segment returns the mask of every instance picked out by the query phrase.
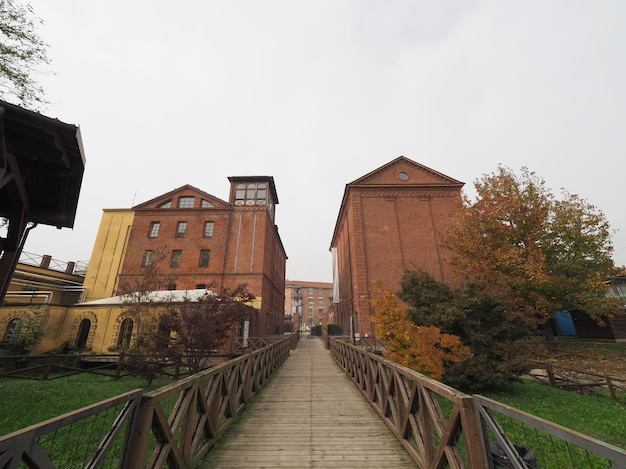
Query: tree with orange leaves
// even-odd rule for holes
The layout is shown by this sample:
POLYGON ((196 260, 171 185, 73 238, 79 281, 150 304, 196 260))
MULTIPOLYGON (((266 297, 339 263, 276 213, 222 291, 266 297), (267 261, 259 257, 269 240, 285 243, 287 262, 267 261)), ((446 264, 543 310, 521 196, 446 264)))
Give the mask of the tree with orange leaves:
POLYGON ((524 167, 518 176, 507 167, 499 166, 496 172, 482 176, 474 185, 477 193, 476 201, 466 197, 443 239, 443 244, 449 252, 448 260, 468 285, 476 287, 510 311, 522 311, 542 323, 557 309, 582 310, 597 319, 615 312, 615 301, 606 296, 605 282, 614 272, 612 257, 613 249, 610 226, 604 214, 591 204, 578 196, 564 191, 559 201, 546 186, 544 180, 524 167))
POLYGON ((388 347, 384 354, 388 359, 426 375, 434 379, 441 380, 447 366, 451 364, 458 363, 469 357, 470 353, 469 348, 462 344, 459 337, 449 334, 443 334, 436 326, 418 326, 412 322, 408 315, 407 308, 396 296, 377 282, 376 285, 380 293, 371 301, 374 308, 374 319, 378 336, 388 347))

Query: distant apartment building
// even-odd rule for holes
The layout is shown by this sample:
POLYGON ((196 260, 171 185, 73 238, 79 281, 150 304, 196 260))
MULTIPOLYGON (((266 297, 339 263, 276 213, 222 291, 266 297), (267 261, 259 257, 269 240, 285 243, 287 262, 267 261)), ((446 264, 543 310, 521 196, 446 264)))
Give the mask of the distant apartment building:
POLYGON ((301 331, 308 331, 314 326, 322 324, 323 316, 327 314, 332 304, 332 283, 287 280, 285 287, 285 316, 287 320, 291 320, 295 326, 301 331))
POLYGON ((451 213, 458 207, 463 183, 402 156, 346 185, 330 247, 333 259, 334 285, 334 304, 331 322, 338 325, 347 333, 355 333, 361 336, 375 335, 375 328, 371 318, 372 312, 371 302, 376 281, 381 281, 386 288, 394 292, 398 291, 400 280, 406 270, 419 269, 428 272, 438 280, 450 283, 454 281, 451 266, 445 262, 445 251, 440 244, 440 240, 447 227, 451 213))

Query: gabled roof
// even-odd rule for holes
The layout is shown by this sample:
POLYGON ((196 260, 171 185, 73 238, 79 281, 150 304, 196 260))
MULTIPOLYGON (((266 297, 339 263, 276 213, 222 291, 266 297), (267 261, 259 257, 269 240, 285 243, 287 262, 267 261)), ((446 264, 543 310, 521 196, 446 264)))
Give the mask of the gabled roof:
POLYGON ((363 187, 379 187, 438 188, 454 188, 460 191, 464 183, 445 175, 403 156, 399 157, 361 177, 346 185, 332 237, 331 242, 331 248, 335 241, 342 217, 345 212, 348 195, 351 190, 363 187))
POLYGON ((411 160, 403 156, 399 157, 365 175, 348 184, 348 186, 363 185, 387 185, 391 184, 395 186, 400 185, 439 186, 457 186, 462 187, 464 183, 411 160), (407 173, 407 180, 402 180, 398 179, 397 175, 402 172, 407 173))
POLYGON ((169 192, 132 207, 134 210, 141 209, 148 209, 159 208, 160 205, 172 199, 179 194, 183 193, 188 194, 191 192, 195 193, 199 198, 207 200, 213 205, 218 208, 226 208, 230 205, 225 201, 208 193, 188 184, 180 187, 169 192))

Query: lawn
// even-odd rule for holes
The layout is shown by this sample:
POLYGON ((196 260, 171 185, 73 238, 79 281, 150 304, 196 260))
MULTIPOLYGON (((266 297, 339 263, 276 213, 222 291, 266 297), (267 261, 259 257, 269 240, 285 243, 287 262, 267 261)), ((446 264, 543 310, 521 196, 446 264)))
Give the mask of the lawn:
POLYGON ((609 399, 594 395, 583 395, 573 392, 556 389, 534 382, 525 381, 515 384, 504 392, 483 393, 485 396, 518 409, 611 444, 626 449, 626 404, 614 402, 609 399))
POLYGON ((145 387, 145 380, 138 378, 126 378, 116 381, 112 378, 85 373, 52 380, 0 379, 0 435, 4 435, 51 418, 138 388, 144 388, 148 390, 156 389, 172 382, 172 378, 166 377, 155 379, 150 387, 145 387))
MULTIPOLYGON (((149 388, 145 388, 145 381, 139 378, 126 378, 116 381, 111 378, 87 374, 82 374, 54 380, 45 381, 0 379, 0 436, 22 428, 137 388, 156 389, 172 382, 171 378, 159 378, 149 388)), ((626 449, 626 405, 614 402, 608 399, 590 395, 583 395, 551 388, 545 385, 531 382, 519 382, 505 392, 484 393, 485 396, 537 416, 617 446, 626 449)))

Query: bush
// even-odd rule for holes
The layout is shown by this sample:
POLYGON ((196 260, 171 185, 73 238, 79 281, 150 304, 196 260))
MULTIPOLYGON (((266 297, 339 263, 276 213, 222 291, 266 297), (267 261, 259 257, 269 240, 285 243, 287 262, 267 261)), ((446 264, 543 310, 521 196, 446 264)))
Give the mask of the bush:
POLYGON ((321 336, 322 334, 322 327, 321 325, 317 325, 312 327, 310 332, 312 336, 321 336))
POLYGON ((338 325, 334 324, 329 324, 328 327, 328 335, 331 336, 339 336, 343 334, 342 328, 338 325))

